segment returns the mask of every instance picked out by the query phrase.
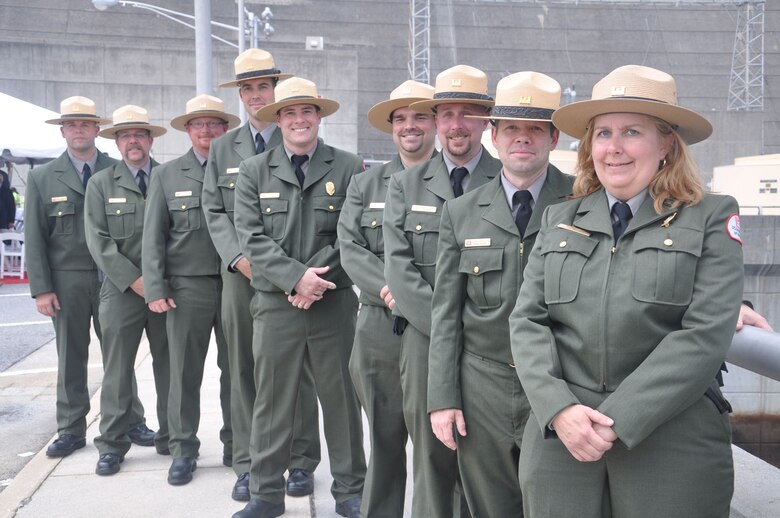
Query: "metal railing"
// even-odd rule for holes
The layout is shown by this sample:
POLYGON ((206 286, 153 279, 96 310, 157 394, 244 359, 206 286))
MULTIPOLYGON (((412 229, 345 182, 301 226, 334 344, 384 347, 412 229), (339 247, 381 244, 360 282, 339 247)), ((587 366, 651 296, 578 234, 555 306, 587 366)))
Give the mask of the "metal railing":
POLYGON ((728 362, 752 371, 775 380, 780 380, 780 334, 763 330, 750 326, 746 326, 740 331, 735 334, 727 358, 728 362))

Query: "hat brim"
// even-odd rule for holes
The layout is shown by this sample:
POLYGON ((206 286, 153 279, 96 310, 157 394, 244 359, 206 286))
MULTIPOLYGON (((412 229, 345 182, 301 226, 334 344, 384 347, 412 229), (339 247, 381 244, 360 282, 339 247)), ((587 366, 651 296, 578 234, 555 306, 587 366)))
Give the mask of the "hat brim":
POLYGON ((149 124, 139 123, 138 124, 132 123, 109 127, 103 130, 99 134, 100 137, 112 139, 116 139, 116 133, 123 130, 132 129, 141 129, 150 131, 150 136, 154 138, 161 136, 167 132, 165 128, 149 124))
POLYGON ((238 86, 239 83, 251 80, 259 79, 264 78, 276 78, 282 80, 290 78, 294 76, 293 74, 285 73, 263 74, 262 73, 255 76, 249 76, 219 84, 218 86, 221 88, 225 88, 238 86))
POLYGON ((48 124, 59 125, 67 121, 89 121, 94 122, 99 125, 111 123, 111 119, 102 118, 97 116, 88 116, 64 116, 57 118, 44 121, 48 124))
POLYGON ((377 129, 386 133, 392 133, 392 124, 390 117, 394 111, 400 108, 407 108, 413 103, 429 99, 425 97, 407 97, 388 100, 380 102, 373 106, 368 112, 367 116, 370 124, 377 129))
POLYGON ((553 113, 552 121, 555 127, 573 137, 580 139, 584 136, 591 121, 596 116, 609 113, 634 113, 652 116, 668 122, 687 144, 694 144, 704 140, 712 134, 713 128, 709 121, 694 111, 678 106, 662 102, 644 99, 612 98, 605 99, 581 101, 563 106, 553 113))
POLYGON ((267 105, 257 111, 255 115, 258 119, 264 122, 274 122, 276 119, 276 114, 282 109, 289 106, 305 104, 306 105, 314 105, 319 107, 319 112, 321 117, 326 117, 336 112, 340 106, 338 102, 334 100, 324 98, 304 97, 294 97, 267 105))
POLYGON ((444 104, 473 104, 483 106, 487 108, 492 108, 496 101, 490 100, 463 98, 442 98, 440 99, 426 100, 413 103, 408 107, 414 111, 424 113, 434 113, 434 109, 439 105, 444 104))
POLYGON ((228 125, 228 130, 238 126, 241 121, 237 116, 216 110, 202 110, 178 116, 171 120, 170 124, 173 129, 186 132, 187 130, 186 126, 189 121, 196 118, 205 117, 215 117, 226 121, 228 125))

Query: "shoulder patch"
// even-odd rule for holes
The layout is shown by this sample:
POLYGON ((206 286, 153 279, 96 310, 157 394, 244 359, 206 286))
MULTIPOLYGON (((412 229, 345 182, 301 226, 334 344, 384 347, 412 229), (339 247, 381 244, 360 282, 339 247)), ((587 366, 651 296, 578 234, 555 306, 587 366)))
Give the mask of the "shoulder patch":
POLYGON ((729 216, 727 220, 726 225, 727 232, 730 238, 736 241, 742 246, 743 242, 741 236, 741 232, 740 219, 738 214, 734 213, 729 216))

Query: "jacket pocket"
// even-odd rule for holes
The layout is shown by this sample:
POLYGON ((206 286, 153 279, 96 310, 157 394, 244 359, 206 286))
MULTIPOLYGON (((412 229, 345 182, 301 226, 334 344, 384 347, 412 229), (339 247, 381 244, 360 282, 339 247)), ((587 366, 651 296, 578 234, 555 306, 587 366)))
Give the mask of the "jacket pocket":
POLYGON ((112 238, 117 239, 127 239, 133 236, 135 231, 135 210, 136 208, 134 203, 113 203, 105 205, 105 210, 109 233, 112 238))
POLYGON ((217 185, 220 191, 222 198, 224 209, 227 213, 231 215, 231 219, 234 211, 234 206, 235 188, 238 177, 237 173, 230 175, 220 175, 217 179, 217 185))
POLYGON ((201 225, 201 219, 200 198, 196 196, 178 197, 168 201, 168 208, 171 218, 172 225, 171 230, 177 232, 186 232, 200 229, 201 225))
POLYGON ((440 220, 440 213, 433 214, 414 212, 408 212, 405 222, 405 231, 411 242, 413 248, 415 265, 425 267, 435 267, 437 251, 440 220))
POLYGON ((381 258, 384 256, 384 249, 382 228, 384 211, 376 209, 370 209, 364 211, 361 216, 361 232, 366 240, 369 250, 381 258))
POLYGON ((692 298, 695 273, 703 244, 703 234, 700 230, 681 227, 659 228, 638 231, 634 236, 632 275, 632 294, 635 299, 642 302, 680 306, 689 304, 692 298))
POLYGON ((260 198, 260 205, 263 218, 264 231, 266 235, 275 240, 279 240, 283 238, 285 234, 285 229, 287 221, 288 209, 288 201, 283 199, 273 198, 264 199, 260 198))
POLYGON ((344 196, 334 195, 336 196, 314 196, 311 200, 315 218, 315 229, 317 235, 330 235, 335 234, 339 217, 345 198, 344 196))
POLYGON ((568 231, 555 229, 548 234, 541 246, 541 254, 545 259, 544 278, 545 303, 556 304, 572 302, 577 297, 583 268, 598 244, 597 240, 591 237, 581 235, 568 231))
POLYGON ((481 309, 492 309, 500 306, 501 300, 502 266, 504 252, 502 248, 470 248, 461 250, 459 273, 466 275, 467 281, 466 285, 468 297, 481 309))
POLYGON ((53 221, 54 234, 59 235, 68 235, 73 234, 74 230, 75 210, 75 203, 71 202, 60 202, 48 205, 48 215, 53 221))

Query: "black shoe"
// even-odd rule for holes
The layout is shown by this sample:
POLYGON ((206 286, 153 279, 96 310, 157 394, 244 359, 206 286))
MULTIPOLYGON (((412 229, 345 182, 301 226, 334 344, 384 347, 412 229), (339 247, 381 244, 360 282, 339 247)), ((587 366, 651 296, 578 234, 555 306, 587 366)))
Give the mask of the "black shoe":
POLYGON ((310 495, 313 493, 313 488, 314 484, 313 479, 313 473, 299 468, 293 468, 290 472, 286 485, 286 492, 288 496, 299 497, 310 495))
POLYGON ((151 430, 144 424, 140 424, 127 432, 127 434, 133 444, 141 446, 154 446, 155 432, 151 430))
POLYGON ((190 482, 193 478, 192 473, 196 470, 197 466, 196 462, 194 459, 186 457, 174 458, 168 473, 168 483, 172 485, 184 485, 190 482))
POLYGON ((62 434, 47 448, 46 455, 49 457, 64 457, 69 455, 78 449, 84 448, 86 444, 86 441, 84 437, 77 437, 71 434, 62 434))
POLYGON ((275 518, 285 513, 285 503, 275 504, 258 499, 252 499, 245 507, 244 509, 233 514, 231 518, 275 518))
POLYGON ((223 454, 222 464, 227 467, 232 467, 233 463, 233 458, 232 454, 223 454))
POLYGON ((100 455, 95 471, 97 475, 104 476, 112 475, 120 471, 120 465, 125 457, 115 453, 107 453, 100 455))
POLYGON ((231 496, 233 500, 240 501, 250 501, 249 480, 249 473, 242 473, 238 478, 234 485, 231 496))
POLYGON ((341 516, 349 518, 361 518, 360 508, 362 503, 362 498, 358 495, 340 503, 336 503, 335 512, 341 516))
POLYGON ((162 448, 157 447, 156 450, 158 455, 161 455, 166 456, 171 455, 170 449, 168 447, 162 448))

